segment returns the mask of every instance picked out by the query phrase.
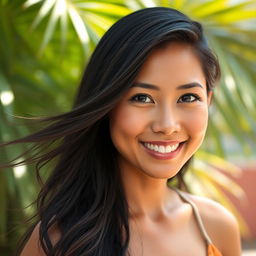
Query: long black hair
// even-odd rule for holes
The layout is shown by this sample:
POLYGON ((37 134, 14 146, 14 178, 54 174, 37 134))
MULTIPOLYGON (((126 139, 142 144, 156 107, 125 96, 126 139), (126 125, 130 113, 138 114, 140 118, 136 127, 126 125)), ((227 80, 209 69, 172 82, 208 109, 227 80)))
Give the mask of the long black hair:
MULTIPOLYGON (((40 119, 40 122, 44 122, 48 125, 39 131, 20 139, 3 144, 4 145, 19 143, 34 143, 29 150, 21 156, 26 159, 20 162, 11 161, 1 167, 7 167, 22 164, 36 163, 36 169, 39 180, 41 167, 54 159, 54 167, 49 177, 43 184, 37 200, 37 220, 41 220, 39 232, 41 244, 46 255, 69 256, 73 255, 96 256, 122 256, 127 253, 129 242, 128 207, 119 173, 117 162, 117 151, 111 141, 109 130, 108 114, 125 93, 132 85, 142 66, 151 51, 160 45, 169 42, 183 42, 192 45, 200 60, 206 78, 208 91, 212 90, 220 75, 220 70, 217 58, 209 48, 203 33, 202 26, 175 9, 160 7, 139 10, 119 20, 107 31, 98 44, 89 61, 84 73, 72 110, 63 114, 40 119), (60 239, 54 246, 51 242, 48 231, 56 222, 61 234, 60 239)), ((182 171, 178 175, 182 181, 182 171)))

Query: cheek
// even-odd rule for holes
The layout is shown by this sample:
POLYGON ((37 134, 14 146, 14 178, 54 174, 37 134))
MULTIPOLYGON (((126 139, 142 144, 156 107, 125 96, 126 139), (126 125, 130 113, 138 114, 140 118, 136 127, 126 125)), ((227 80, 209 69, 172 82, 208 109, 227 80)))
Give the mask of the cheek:
POLYGON ((115 144, 126 143, 124 142, 130 139, 136 139, 137 136, 143 132, 145 125, 145 115, 143 115, 142 111, 137 111, 139 110, 134 111, 134 108, 130 106, 126 106, 118 105, 113 111, 110 116, 110 131, 113 142, 117 147, 117 145, 115 144))
POLYGON ((186 116, 185 120, 187 129, 192 137, 203 137, 206 131, 208 122, 208 108, 203 106, 196 108, 189 112, 186 116))

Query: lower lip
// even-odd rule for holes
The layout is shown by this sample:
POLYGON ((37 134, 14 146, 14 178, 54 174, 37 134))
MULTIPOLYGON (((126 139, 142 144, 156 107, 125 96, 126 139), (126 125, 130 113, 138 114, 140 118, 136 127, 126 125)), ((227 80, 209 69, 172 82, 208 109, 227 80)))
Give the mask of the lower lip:
POLYGON ((184 142, 183 142, 179 144, 178 148, 174 151, 167 153, 162 153, 154 151, 148 148, 142 143, 141 143, 148 154, 157 159, 164 160, 172 159, 176 157, 180 150, 182 149, 184 142))

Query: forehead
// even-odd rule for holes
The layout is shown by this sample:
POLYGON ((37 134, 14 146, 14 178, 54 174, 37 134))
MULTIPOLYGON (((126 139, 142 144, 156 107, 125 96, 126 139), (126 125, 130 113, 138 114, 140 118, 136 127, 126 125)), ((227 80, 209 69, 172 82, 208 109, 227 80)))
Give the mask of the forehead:
POLYGON ((152 51, 144 63, 135 81, 148 82, 161 85, 168 83, 170 87, 170 85, 179 86, 177 85, 193 82, 197 82, 201 84, 206 88, 206 82, 204 72, 203 74, 202 64, 194 49, 191 45, 183 43, 176 42, 164 44, 164 45, 153 50, 152 51))

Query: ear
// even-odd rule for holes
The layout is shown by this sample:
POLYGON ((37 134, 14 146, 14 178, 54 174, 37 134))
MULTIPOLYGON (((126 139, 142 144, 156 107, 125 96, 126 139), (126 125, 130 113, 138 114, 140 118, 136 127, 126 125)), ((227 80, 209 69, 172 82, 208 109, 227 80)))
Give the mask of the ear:
POLYGON ((209 91, 207 94, 207 101, 208 107, 211 103, 213 95, 213 91, 209 91))

